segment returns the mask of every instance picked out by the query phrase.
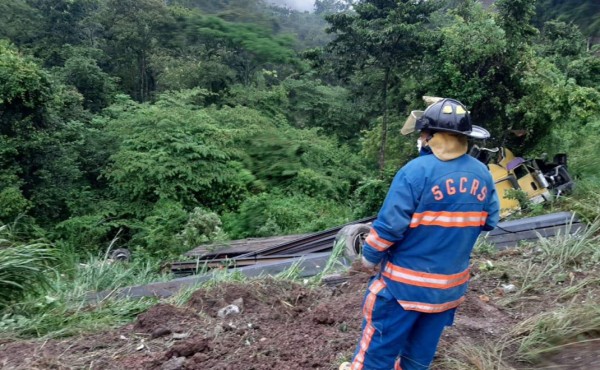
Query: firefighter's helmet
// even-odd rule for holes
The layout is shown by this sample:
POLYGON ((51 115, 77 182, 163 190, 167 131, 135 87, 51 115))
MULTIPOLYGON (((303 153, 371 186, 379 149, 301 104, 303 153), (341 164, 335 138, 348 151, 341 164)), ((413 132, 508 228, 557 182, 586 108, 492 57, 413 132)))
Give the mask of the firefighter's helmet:
POLYGON ((481 127, 472 124, 470 114, 464 105, 460 102, 454 99, 438 99, 434 102, 423 112, 417 111, 413 111, 402 130, 405 135, 411 132, 424 130, 449 132, 463 135, 474 138, 485 139, 490 137, 489 132, 481 127))

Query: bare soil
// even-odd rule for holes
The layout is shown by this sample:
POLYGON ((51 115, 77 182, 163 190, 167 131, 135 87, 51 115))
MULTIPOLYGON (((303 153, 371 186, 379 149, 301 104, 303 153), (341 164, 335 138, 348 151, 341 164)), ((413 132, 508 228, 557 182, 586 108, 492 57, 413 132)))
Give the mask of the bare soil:
MULTIPOLYGON (((210 289, 202 289, 195 292, 185 307, 177 307, 167 304, 158 304, 142 314, 131 324, 112 330, 62 339, 40 340, 23 340, 0 343, 0 368, 5 369, 153 369, 159 370, 204 369, 336 369, 342 361, 350 359, 360 334, 362 300, 370 275, 355 267, 348 272, 349 279, 341 285, 312 288, 299 284, 274 280, 259 280, 248 283, 229 283, 210 289), (235 302, 241 312, 223 318, 218 316, 219 310, 235 302)), ((503 337, 523 317, 514 317, 493 302, 503 294, 497 288, 501 281, 480 279, 474 276, 466 302, 460 307, 454 325, 444 333, 438 353, 450 350, 459 341, 478 343, 503 337)), ((560 351, 550 354, 540 365, 511 364, 518 369, 536 368, 569 369, 600 369, 600 341, 591 341, 563 346, 560 351)), ((538 309, 544 305, 544 301, 536 303, 538 309)), ((435 369, 444 369, 438 364, 435 369)))

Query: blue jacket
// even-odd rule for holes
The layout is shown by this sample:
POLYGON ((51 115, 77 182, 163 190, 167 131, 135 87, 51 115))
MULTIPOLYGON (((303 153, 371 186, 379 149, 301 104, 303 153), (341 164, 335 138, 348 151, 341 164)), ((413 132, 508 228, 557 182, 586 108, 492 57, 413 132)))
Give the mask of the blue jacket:
POLYGON ((425 155, 412 160, 397 173, 377 218, 374 222, 363 248, 363 255, 369 262, 382 265, 381 274, 390 291, 405 309, 423 312, 441 312, 458 306, 464 298, 469 277, 470 254, 481 230, 491 230, 497 225, 499 218, 499 202, 492 177, 486 166, 470 155, 462 155, 452 160, 442 161, 434 155, 425 155))

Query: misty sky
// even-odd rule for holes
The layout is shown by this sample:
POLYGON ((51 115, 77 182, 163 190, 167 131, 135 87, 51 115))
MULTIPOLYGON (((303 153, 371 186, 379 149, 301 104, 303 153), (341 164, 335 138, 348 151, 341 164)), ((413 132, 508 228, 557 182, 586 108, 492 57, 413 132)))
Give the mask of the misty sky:
POLYGON ((314 0, 269 0, 269 2, 280 5, 286 6, 292 9, 303 11, 312 11, 314 6, 314 0))

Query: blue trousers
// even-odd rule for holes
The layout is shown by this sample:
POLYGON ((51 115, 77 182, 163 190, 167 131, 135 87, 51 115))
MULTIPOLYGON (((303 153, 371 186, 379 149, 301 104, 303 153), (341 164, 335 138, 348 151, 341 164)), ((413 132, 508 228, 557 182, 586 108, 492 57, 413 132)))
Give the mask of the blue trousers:
POLYGON ((455 309, 451 309, 440 313, 426 313, 404 310, 388 290, 382 280, 373 279, 365 296, 363 307, 364 320, 361 338, 354 355, 351 370, 427 370, 433 359, 444 327, 452 325, 455 309))

